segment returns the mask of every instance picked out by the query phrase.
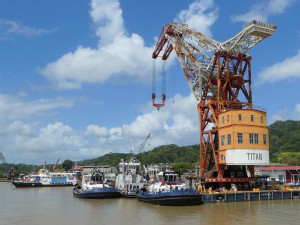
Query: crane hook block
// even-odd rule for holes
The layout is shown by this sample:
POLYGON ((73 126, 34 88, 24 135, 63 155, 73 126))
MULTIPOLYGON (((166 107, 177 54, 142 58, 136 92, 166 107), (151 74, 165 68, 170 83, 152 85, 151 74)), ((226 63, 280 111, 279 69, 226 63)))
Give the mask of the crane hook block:
POLYGON ((165 101, 166 97, 165 94, 162 94, 162 103, 155 103, 155 95, 156 94, 152 93, 152 99, 153 105, 155 108, 156 106, 158 110, 165 105, 165 101))
POLYGON ((152 101, 154 104, 155 98, 156 98, 155 93, 152 93, 152 101))
POLYGON ((164 103, 166 98, 165 94, 162 94, 162 102, 164 103))

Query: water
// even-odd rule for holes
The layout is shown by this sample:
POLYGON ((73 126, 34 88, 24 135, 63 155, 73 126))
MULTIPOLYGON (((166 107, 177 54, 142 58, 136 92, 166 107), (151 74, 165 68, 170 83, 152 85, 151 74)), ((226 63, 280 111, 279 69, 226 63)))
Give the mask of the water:
POLYGON ((88 200, 75 198, 72 194, 72 187, 18 188, 12 187, 10 183, 0 183, 0 225, 58 225, 62 224, 69 225, 131 225, 135 224, 148 225, 165 225, 206 224, 228 224, 232 225, 239 224, 245 225, 249 224, 253 225, 260 224, 266 225, 283 224, 298 224, 300 220, 300 199, 294 199, 266 201, 261 201, 229 203, 207 203, 203 205, 193 206, 174 207, 153 205, 141 202, 135 199, 94 199, 88 200))

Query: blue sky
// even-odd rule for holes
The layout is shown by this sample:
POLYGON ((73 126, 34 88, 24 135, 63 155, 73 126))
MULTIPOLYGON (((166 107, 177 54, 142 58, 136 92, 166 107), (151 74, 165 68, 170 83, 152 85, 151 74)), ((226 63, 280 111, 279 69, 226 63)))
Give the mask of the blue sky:
MULTIPOLYGON (((243 1, 233 0, 226 1, 208 0, 191 1, 155 0, 147 1, 129 0, 1 0, 0 17, 0 149, 9 163, 55 163, 57 158, 77 161, 100 156, 110 152, 136 152, 150 131, 151 133, 150 143, 146 145, 145 150, 167 144, 190 145, 199 143, 199 125, 196 101, 191 93, 180 66, 174 54, 167 60, 167 99, 166 106, 158 112, 152 105, 151 100, 152 52, 163 25, 174 21, 186 23, 192 28, 219 41, 225 41, 240 31, 244 24, 254 19, 277 25, 277 30, 274 35, 264 40, 248 52, 252 57, 253 103, 267 110, 268 124, 284 119, 300 120, 300 20, 299 16, 300 2, 296 0, 247 0, 243 1)), ((158 93, 161 87, 157 84, 158 93)))

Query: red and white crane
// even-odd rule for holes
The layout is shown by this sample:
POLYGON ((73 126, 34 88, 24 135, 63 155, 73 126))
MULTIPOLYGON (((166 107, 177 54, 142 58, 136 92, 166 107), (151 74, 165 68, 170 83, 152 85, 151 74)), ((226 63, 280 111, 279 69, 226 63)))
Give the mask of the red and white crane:
MULTIPOLYGON (((179 61, 189 86, 198 103, 198 108, 200 123, 200 178, 211 177, 213 172, 219 173, 215 181, 223 182, 223 176, 226 164, 220 163, 219 159, 218 144, 218 115, 228 109, 252 109, 251 64, 251 56, 246 54, 246 52, 264 39, 272 35, 276 30, 277 26, 257 21, 252 21, 244 26, 240 32, 228 40, 223 42, 217 41, 203 34, 188 27, 188 25, 174 22, 164 25, 159 38, 152 55, 153 60, 159 57, 163 60, 167 60, 172 51, 174 50, 179 61), (206 173, 211 170, 210 174, 206 173)), ((254 174, 253 169, 250 168, 254 174)))

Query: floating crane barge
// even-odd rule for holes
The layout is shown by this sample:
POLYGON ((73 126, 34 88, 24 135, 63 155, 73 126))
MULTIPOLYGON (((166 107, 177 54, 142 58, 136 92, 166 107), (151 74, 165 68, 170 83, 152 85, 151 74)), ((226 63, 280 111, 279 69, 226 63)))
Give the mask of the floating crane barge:
POLYGON ((262 191, 253 191, 231 192, 227 192, 211 193, 203 194, 203 202, 206 203, 227 202, 252 201, 271 200, 293 199, 299 199, 300 195, 300 190, 289 190, 283 191, 277 190, 279 191, 273 190, 264 190, 262 191))
MULTIPOLYGON (((252 21, 244 26, 240 32, 225 42, 220 42, 188 27, 188 25, 173 22, 164 26, 151 58, 155 59, 159 57, 163 60, 167 60, 173 49, 176 54, 191 90, 198 102, 198 109, 200 124, 200 181, 203 186, 216 190, 222 188, 230 189, 232 184, 238 185, 240 189, 249 190, 249 184, 258 181, 254 174, 254 166, 269 165, 269 137, 265 109, 254 107, 252 100, 251 61, 251 56, 245 53, 264 39, 272 35, 276 30, 276 26, 271 24, 256 21, 252 21)), ((252 196, 258 198, 264 198, 264 192, 248 193, 224 194, 224 199, 238 199, 251 200, 252 196)), ((277 198, 275 192, 268 192, 269 198, 277 198)), ((152 94, 153 106, 158 107, 155 103, 155 94, 152 94)), ((210 199, 217 199, 217 195, 211 194, 210 199)), ((289 194, 282 193, 282 196, 289 196, 289 194)), ((163 103, 166 97, 162 95, 163 103)), ((158 106, 163 107, 164 103, 158 106)))

